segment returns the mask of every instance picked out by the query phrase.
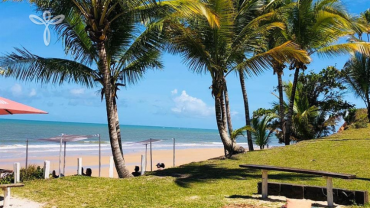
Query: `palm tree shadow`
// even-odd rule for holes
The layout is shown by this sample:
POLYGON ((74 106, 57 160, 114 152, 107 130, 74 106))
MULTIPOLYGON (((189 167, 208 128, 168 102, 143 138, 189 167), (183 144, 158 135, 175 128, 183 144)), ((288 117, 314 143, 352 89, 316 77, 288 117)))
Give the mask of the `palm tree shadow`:
MULTIPOLYGON (((190 188, 192 184, 199 183, 206 183, 206 182, 224 179, 242 180, 255 179, 261 179, 261 172, 258 170, 247 169, 243 169, 238 167, 234 168, 224 168, 217 165, 211 164, 205 164, 201 165, 194 163, 174 168, 167 169, 150 173, 148 174, 160 177, 172 177, 176 178, 175 182, 178 186, 186 188, 190 188)), ((313 178, 317 178, 317 176, 309 175, 300 175, 288 173, 281 173, 277 174, 270 174, 268 179, 285 180, 292 180, 299 177, 300 180, 309 180, 313 178)))
MULTIPOLYGON (((262 199, 262 197, 252 196, 236 195, 232 195, 228 197, 225 198, 236 199, 245 199, 254 200, 258 202, 260 201, 273 202, 278 202, 285 203, 286 201, 287 200, 279 199, 271 199, 273 198, 262 199)), ((314 203, 313 202, 312 206, 317 207, 326 207, 328 206, 320 204, 314 203)), ((299 200, 298 198, 297 200, 299 200)))

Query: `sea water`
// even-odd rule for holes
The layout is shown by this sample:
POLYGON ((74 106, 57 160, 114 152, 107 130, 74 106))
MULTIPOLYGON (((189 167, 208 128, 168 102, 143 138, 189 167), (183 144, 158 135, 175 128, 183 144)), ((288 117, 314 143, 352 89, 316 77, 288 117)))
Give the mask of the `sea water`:
MULTIPOLYGON (((36 121, 5 119, 0 119, 0 159, 23 157, 25 154, 27 139, 29 143, 29 156, 34 156, 53 155, 57 156, 60 149, 60 144, 41 140, 47 138, 59 136, 62 134, 79 135, 100 135, 102 152, 107 154, 111 152, 110 147, 108 129, 107 124, 76 123, 66 122, 36 121)), ((176 149, 193 148, 222 148, 223 146, 217 129, 199 129, 185 128, 165 127, 120 125, 124 153, 129 153, 145 151, 145 145, 137 142, 150 139, 158 139, 162 141, 151 144, 154 149, 173 149, 173 137, 175 140, 176 149)), ((81 154, 88 155, 97 155, 99 146, 99 138, 95 137, 86 140, 67 143, 67 150, 69 155, 77 155, 81 154)), ((237 143, 247 148, 247 141, 245 137, 238 137, 237 143)), ((271 138, 270 146, 279 146, 277 138, 271 138)))

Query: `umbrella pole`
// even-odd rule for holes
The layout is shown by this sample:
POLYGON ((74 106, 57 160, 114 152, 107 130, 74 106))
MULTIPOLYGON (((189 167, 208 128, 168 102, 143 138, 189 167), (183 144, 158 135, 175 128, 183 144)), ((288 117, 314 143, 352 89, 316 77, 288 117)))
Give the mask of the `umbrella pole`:
POLYGON ((101 177, 101 137, 99 133, 99 177, 101 177))
POLYGON ((25 165, 27 170, 28 164, 28 145, 29 141, 27 138, 26 145, 26 164, 25 165))
POLYGON ((59 177, 61 174, 61 161, 62 147, 62 137, 60 140, 60 147, 59 162, 59 177))
POLYGON ((175 138, 173 138, 173 167, 175 167, 175 138))
POLYGON ((66 159, 66 143, 68 142, 64 142, 64 161, 63 174, 65 177, 65 173, 66 159))
POLYGON ((152 170, 152 164, 153 166, 152 161, 152 139, 150 139, 150 151, 151 165, 151 172, 152 170))

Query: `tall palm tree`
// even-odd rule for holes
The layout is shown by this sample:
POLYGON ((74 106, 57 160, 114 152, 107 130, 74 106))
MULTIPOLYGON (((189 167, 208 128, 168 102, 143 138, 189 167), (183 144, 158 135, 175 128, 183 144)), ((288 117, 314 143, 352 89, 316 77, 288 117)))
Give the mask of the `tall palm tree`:
POLYGON ((235 21, 239 15, 248 13, 251 9, 250 5, 259 6, 248 1, 244 1, 241 6, 244 10, 237 11, 235 2, 227 0, 209 0, 205 1, 220 19, 219 27, 211 27, 205 19, 190 20, 183 24, 181 19, 175 17, 166 19, 167 35, 169 42, 168 48, 171 53, 183 55, 185 61, 193 71, 200 73, 208 73, 212 79, 212 95, 215 100, 215 109, 217 125, 221 139, 225 148, 229 154, 244 152, 244 148, 238 145, 232 140, 227 132, 227 114, 225 104, 225 77, 231 70, 243 70, 250 74, 257 73, 270 66, 272 58, 287 60, 294 57, 303 62, 307 61, 307 54, 297 48, 295 44, 288 42, 269 51, 257 55, 253 55, 254 49, 257 45, 258 40, 272 28, 282 27, 281 23, 275 22, 268 24, 262 24, 264 20, 269 18, 274 14, 267 14, 254 18, 244 19, 247 21, 242 29, 236 30, 237 25, 235 21))
POLYGON ((357 97, 360 97, 364 102, 367 108, 369 122, 370 120, 370 57, 364 54, 356 53, 345 65, 342 71, 343 76, 345 81, 353 91, 357 97))
POLYGON ((158 62, 146 61, 157 56, 161 36, 159 28, 148 26, 146 31, 140 23, 142 22, 147 24, 160 19, 164 16, 179 16, 183 17, 203 15, 211 23, 217 23, 216 17, 200 2, 196 0, 175 0, 158 2, 154 0, 133 0, 123 1, 113 0, 93 1, 83 0, 79 1, 71 0, 62 1, 56 0, 34 0, 38 10, 51 12, 52 17, 63 13, 66 17, 64 23, 55 27, 64 43, 66 53, 72 55, 74 61, 59 59, 50 59, 42 58, 32 54, 25 50, 18 50, 19 54, 12 54, 2 59, 2 66, 14 71, 13 75, 20 79, 59 83, 68 82, 74 82, 92 86, 95 80, 101 83, 106 105, 109 134, 112 152, 118 174, 122 178, 130 175, 125 165, 120 143, 120 134, 116 101, 117 79, 125 77, 129 80, 136 77, 132 70, 127 70, 128 76, 121 72, 125 69, 142 70, 149 67, 158 66, 158 62), (90 67, 97 64, 97 70, 92 73, 90 67))
MULTIPOLYGON (((353 33, 353 25, 352 18, 344 9, 339 0, 289 0, 292 4, 291 9, 286 12, 287 18, 287 35, 288 39, 299 45, 301 49, 305 50, 310 55, 317 53, 320 55, 332 56, 344 54, 356 51, 367 53, 369 53, 370 44, 362 42, 357 42, 338 44, 339 38, 344 37, 353 33)), ((291 70, 295 70, 289 109, 286 117, 285 134, 284 138, 286 146, 290 144, 294 99, 300 70, 305 70, 307 67, 305 63, 298 61, 294 61, 289 68, 291 70)))

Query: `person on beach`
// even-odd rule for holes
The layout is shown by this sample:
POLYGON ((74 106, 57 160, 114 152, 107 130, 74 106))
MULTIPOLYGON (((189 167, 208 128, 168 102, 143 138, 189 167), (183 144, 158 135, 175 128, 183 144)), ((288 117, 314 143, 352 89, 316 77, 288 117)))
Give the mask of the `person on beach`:
POLYGON ((92 172, 91 168, 87 168, 86 170, 86 174, 84 173, 84 169, 82 166, 82 175, 85 176, 91 177, 92 173, 92 172))
POLYGON ((135 167, 134 171, 136 172, 132 172, 132 175, 135 177, 137 177, 141 175, 141 173, 139 171, 140 167, 139 169, 139 166, 135 166, 135 167))
POLYGON ((163 163, 157 163, 156 168, 157 166, 158 170, 163 170, 165 168, 165 164, 163 163))

